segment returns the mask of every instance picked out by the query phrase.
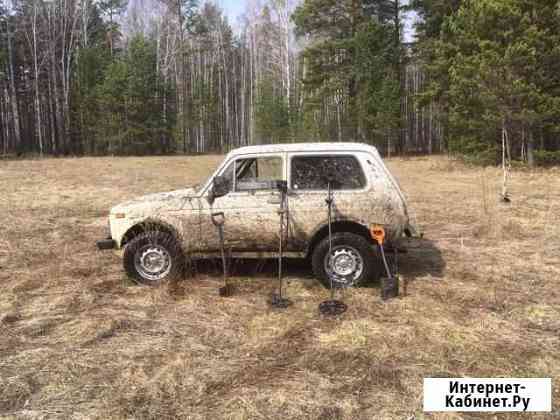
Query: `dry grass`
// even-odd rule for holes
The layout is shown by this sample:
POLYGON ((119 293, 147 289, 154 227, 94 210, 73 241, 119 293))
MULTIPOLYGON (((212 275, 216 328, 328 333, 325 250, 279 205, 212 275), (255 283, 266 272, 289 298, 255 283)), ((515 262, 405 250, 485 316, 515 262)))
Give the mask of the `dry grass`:
MULTIPOLYGON (((408 297, 382 304, 377 288, 348 291, 349 312, 340 320, 321 320, 316 307, 328 294, 303 267, 290 268, 288 293, 296 304, 286 312, 272 312, 265 303, 273 287, 274 268, 267 266, 255 276, 247 263, 237 270, 238 294, 227 301, 216 297, 221 278, 217 269, 202 267, 197 277, 158 290, 138 287, 124 276, 119 256, 94 250, 94 241, 104 235, 108 207, 139 194, 179 188, 203 179, 221 157, 83 159, 0 162, 0 282, 0 416, 36 418, 142 418, 247 419, 306 418, 325 419, 422 418, 422 378, 433 376, 475 376, 552 377, 555 384, 560 378, 560 301, 558 283, 560 271, 560 171, 515 172, 512 182, 512 205, 498 204, 499 171, 468 168, 444 158, 393 160, 389 163, 409 195, 416 218, 425 231, 427 239, 410 243, 410 253, 401 258, 403 276, 410 280, 408 297)), ((555 389, 552 406, 558 411, 559 389, 555 389)), ((432 418, 463 418, 459 416, 428 416, 432 418)))

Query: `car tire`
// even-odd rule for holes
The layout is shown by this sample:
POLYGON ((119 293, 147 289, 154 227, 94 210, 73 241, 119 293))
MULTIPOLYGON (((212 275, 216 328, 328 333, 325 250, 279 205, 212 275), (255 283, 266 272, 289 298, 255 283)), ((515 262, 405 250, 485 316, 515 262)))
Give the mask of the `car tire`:
POLYGON ((184 267, 184 255, 179 242, 174 235, 166 232, 156 231, 151 231, 140 234, 127 243, 124 250, 123 263, 127 275, 141 285, 156 286, 171 280, 176 280, 182 275, 184 267))
POLYGON ((380 262, 378 253, 371 243, 361 236, 350 232, 332 234, 332 253, 331 258, 335 258, 329 263, 328 259, 329 249, 329 240, 328 236, 321 240, 312 253, 312 266, 314 274, 326 288, 331 288, 331 280, 328 267, 331 266, 330 272, 334 273, 333 282, 334 286, 347 287, 355 287, 362 286, 371 281, 377 281, 380 277, 380 262), (333 261, 339 269, 332 269, 333 261))

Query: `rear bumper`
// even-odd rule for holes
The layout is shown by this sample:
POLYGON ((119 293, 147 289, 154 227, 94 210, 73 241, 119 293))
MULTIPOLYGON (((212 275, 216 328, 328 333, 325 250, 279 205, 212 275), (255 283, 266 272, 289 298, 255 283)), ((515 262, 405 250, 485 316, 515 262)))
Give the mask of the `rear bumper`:
POLYGON ((107 238, 107 239, 96 241, 96 245, 99 250, 108 250, 115 249, 116 247, 116 242, 111 238, 107 238))

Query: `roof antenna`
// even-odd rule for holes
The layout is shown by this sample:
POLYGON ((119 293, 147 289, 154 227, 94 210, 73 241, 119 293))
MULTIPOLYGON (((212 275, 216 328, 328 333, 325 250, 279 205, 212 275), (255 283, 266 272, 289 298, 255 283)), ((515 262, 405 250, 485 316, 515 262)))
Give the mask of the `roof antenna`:
MULTIPOLYGON (((335 289, 334 274, 333 270, 328 270, 327 273, 329 276, 331 293, 330 300, 323 301, 319 306, 319 311, 322 315, 329 316, 337 316, 347 312, 347 305, 341 300, 335 299, 335 289)), ((335 177, 333 173, 329 171, 326 176, 328 188, 328 195, 326 201, 325 199, 328 209, 328 227, 329 249, 329 264, 333 263, 332 262, 332 207, 334 202, 334 198, 332 190, 332 184, 335 180, 335 177)))
POLYGON ((278 213, 280 217, 279 228, 279 242, 278 265, 278 291, 271 296, 270 305, 273 307, 281 309, 285 309, 292 305, 292 302, 287 298, 283 296, 283 262, 284 240, 286 236, 288 217, 287 194, 287 181, 277 181, 276 185, 280 193, 280 206, 278 213))

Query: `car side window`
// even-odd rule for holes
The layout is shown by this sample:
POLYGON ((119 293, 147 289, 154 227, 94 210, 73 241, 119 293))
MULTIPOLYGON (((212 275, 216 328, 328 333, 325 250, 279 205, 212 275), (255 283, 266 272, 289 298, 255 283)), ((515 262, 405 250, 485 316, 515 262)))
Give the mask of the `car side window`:
POLYGON ((365 188, 366 183, 366 179, 361 166, 355 156, 347 155, 340 155, 338 156, 296 156, 291 159, 291 188, 295 190, 327 190, 329 181, 333 190, 353 190, 365 188))
POLYGON ((283 170, 282 157, 269 157, 238 159, 230 163, 224 172, 222 176, 231 179, 230 190, 234 192, 264 190, 271 189, 271 181, 283 180, 283 170), (234 176, 234 167, 236 175, 234 176))

